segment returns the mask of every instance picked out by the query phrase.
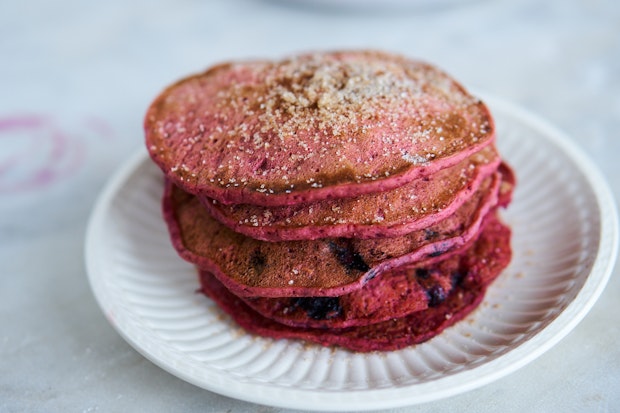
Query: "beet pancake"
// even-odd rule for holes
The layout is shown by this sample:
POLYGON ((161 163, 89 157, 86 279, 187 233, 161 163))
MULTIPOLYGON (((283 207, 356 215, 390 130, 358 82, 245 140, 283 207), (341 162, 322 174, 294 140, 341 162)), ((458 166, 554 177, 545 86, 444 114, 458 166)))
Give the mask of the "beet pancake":
POLYGON ((253 310, 242 300, 226 289, 215 277, 203 278, 202 291, 208 296, 241 327, 249 333, 276 339, 298 339, 326 346, 338 346, 355 352, 393 351, 429 340, 465 317, 478 306, 484 297, 484 287, 470 288, 457 287, 455 292, 451 295, 439 306, 416 312, 399 319, 393 319, 372 325, 342 329, 319 329, 291 327, 266 318, 253 310))
POLYGON ((181 80, 164 90, 149 107, 144 122, 146 145, 152 158, 170 180, 187 192, 213 198, 224 204, 244 203, 267 206, 291 205, 331 198, 350 197, 389 190, 456 164, 494 141, 494 124, 487 107, 448 75, 433 66, 396 55, 371 50, 306 54, 279 61, 252 61, 222 64, 196 75, 181 80))
POLYGON ((513 192, 516 185, 516 178, 515 174, 513 170, 509 165, 504 162, 501 162, 498 171, 502 176, 502 182, 500 186, 498 202, 498 206, 506 208, 512 201, 513 192))
POLYGON ((499 174, 494 174, 485 181, 478 192, 452 215, 434 226, 399 237, 370 239, 329 238, 317 240, 270 242, 260 241, 232 231, 211 216, 196 197, 183 191, 171 183, 167 183, 163 201, 163 210, 173 245, 181 257, 215 274, 231 291, 240 296, 280 297, 285 296, 333 296, 345 294, 360 288, 366 281, 387 270, 410 263, 422 261, 438 261, 477 236, 483 217, 496 205, 501 178, 499 174))
POLYGON ((500 158, 494 146, 490 145, 481 151, 473 155, 456 165, 442 170, 426 178, 413 181, 393 190, 350 198, 331 199, 302 205, 274 207, 264 207, 246 204, 224 205, 209 198, 200 198, 204 205, 215 218, 235 231, 257 239, 269 241, 304 240, 332 237, 363 238, 396 237, 431 226, 453 213, 478 189, 483 180, 496 170, 500 162, 500 158))
POLYGON ((499 223, 495 212, 491 212, 485 219, 480 236, 448 258, 431 265, 419 265, 403 268, 397 268, 372 279, 360 289, 339 297, 311 297, 277 298, 249 297, 242 298, 252 309, 265 317, 284 324, 297 327, 328 328, 340 328, 373 324, 393 318, 400 318, 414 312, 439 305, 447 298, 453 288, 465 277, 474 277, 485 284, 489 283, 510 259, 510 230, 499 223), (486 265, 490 261, 496 265, 486 265))
POLYGON ((202 291, 212 299, 242 327, 251 333, 273 338, 300 339, 326 346, 336 345, 354 351, 363 352, 396 350, 426 341, 439 334, 446 328, 461 320, 477 307, 482 300, 487 285, 500 274, 510 260, 511 252, 508 240, 511 231, 497 220, 491 226, 498 229, 483 232, 483 236, 499 237, 503 240, 489 241, 497 246, 489 256, 471 256, 479 265, 470 265, 467 274, 455 287, 453 291, 439 304, 400 318, 396 318, 370 325, 337 329, 292 327, 264 317, 252 309, 240 298, 231 293, 217 278, 205 272, 201 274, 202 291), (488 267, 484 275, 476 273, 477 269, 488 267))

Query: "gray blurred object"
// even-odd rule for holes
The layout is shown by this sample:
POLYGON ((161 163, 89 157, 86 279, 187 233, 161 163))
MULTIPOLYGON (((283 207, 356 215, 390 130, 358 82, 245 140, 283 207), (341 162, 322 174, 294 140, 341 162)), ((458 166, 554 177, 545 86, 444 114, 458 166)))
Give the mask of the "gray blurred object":
POLYGON ((440 9, 464 5, 478 0, 272 0, 277 3, 298 6, 324 11, 350 12, 357 13, 387 13, 410 12, 416 12, 440 9))

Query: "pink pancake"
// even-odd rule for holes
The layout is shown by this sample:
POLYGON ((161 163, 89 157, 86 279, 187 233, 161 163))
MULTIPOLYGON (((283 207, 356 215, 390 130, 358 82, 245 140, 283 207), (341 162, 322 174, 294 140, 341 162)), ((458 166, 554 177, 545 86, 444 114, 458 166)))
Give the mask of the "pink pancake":
MULTIPOLYGON (((283 324, 262 316, 251 308, 240 298, 231 293, 217 278, 206 273, 201 274, 202 291, 216 302, 222 310, 230 315, 236 323, 250 333, 277 339, 299 339, 325 346, 339 346, 356 352, 387 351, 397 350, 426 341, 436 336, 450 326, 463 319, 475 309, 483 299, 486 286, 501 273, 510 259, 510 246, 501 243, 490 256, 473 258, 481 266, 487 266, 493 269, 482 276, 476 273, 475 266, 471 266, 467 275, 441 303, 423 310, 414 312, 404 317, 391 319, 370 325, 344 328, 324 328, 294 327, 283 324)), ((490 233, 500 234, 502 230, 483 233, 483 237, 490 233)), ((493 225, 503 226, 498 220, 493 225)))
POLYGON ((215 199, 223 204, 250 204, 268 206, 296 205, 331 198, 351 197, 390 190, 459 163, 495 140, 493 120, 486 106, 445 73, 430 65, 388 53, 369 51, 304 54, 280 61, 253 61, 222 64, 200 74, 183 79, 164 90, 149 107, 144 122, 146 145, 153 160, 173 183, 190 193, 215 199))
POLYGON ((377 238, 401 236, 433 225, 452 214, 477 191, 483 181, 497 169, 500 159, 493 144, 452 167, 446 168, 426 178, 413 181, 393 190, 380 193, 362 195, 354 198, 331 199, 302 205, 274 207, 264 207, 246 204, 225 205, 209 198, 200 198, 203 204, 215 218, 235 231, 257 239, 269 241, 308 240, 331 237, 364 238, 377 238))
POLYGON ((498 206, 506 208, 512 201, 513 194, 516 183, 516 178, 515 174, 513 170, 509 165, 504 162, 499 165, 498 171, 502 176, 502 182, 500 186, 498 201, 498 206))
POLYGON ((437 263, 430 265, 397 268, 374 278, 360 289, 339 297, 308 297, 284 298, 241 297, 248 306, 263 316, 283 324, 296 327, 327 328, 341 328, 373 324, 395 318, 400 318, 417 311, 440 305, 457 285, 464 279, 476 279, 485 285, 491 282, 510 260, 510 230, 500 223, 495 213, 490 213, 485 222, 480 236, 453 255, 437 263))
POLYGON ((215 276, 202 278, 202 291, 210 298, 241 327, 251 334, 278 339, 297 339, 325 346, 338 346, 355 352, 394 351, 429 340, 467 316, 483 301, 485 287, 469 288, 458 287, 441 305, 413 313, 403 318, 393 319, 372 325, 339 329, 328 329, 298 328, 285 325, 266 318, 253 310, 242 300, 234 295, 219 282, 215 276))
POLYGON ((270 242, 256 240, 233 231, 210 216, 196 197, 184 192, 169 182, 163 200, 163 210, 173 244, 181 257, 214 274, 229 289, 239 296, 281 297, 286 296, 336 296, 345 294, 361 288, 368 280, 385 271, 410 263, 438 261, 476 237, 483 218, 496 204, 501 177, 498 173, 487 179, 478 192, 454 214, 436 225, 401 237, 374 239, 327 238, 318 240, 270 242))

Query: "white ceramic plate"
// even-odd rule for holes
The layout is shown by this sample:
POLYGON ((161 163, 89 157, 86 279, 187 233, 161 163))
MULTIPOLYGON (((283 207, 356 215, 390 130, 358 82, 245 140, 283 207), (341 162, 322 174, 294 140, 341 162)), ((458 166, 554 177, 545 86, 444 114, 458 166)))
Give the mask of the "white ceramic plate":
POLYGON ((484 385, 523 366, 553 346, 581 320, 603 290, 613 267, 618 243, 617 218, 613 197, 597 169, 558 131, 519 109, 495 99, 487 99, 496 117, 500 151, 517 172, 518 184, 513 203, 503 216, 513 229, 514 258, 511 264, 489 290, 483 304, 466 319, 429 342, 399 351, 363 354, 305 344, 296 341, 274 340, 251 336, 233 324, 210 300, 197 293, 198 283, 194 268, 177 257, 171 246, 160 211, 162 175, 141 152, 113 177, 101 196, 92 215, 87 235, 86 258, 91 287, 107 319, 132 346, 157 365, 188 382, 224 395, 266 405, 321 410, 365 410, 402 406, 443 398, 484 385))

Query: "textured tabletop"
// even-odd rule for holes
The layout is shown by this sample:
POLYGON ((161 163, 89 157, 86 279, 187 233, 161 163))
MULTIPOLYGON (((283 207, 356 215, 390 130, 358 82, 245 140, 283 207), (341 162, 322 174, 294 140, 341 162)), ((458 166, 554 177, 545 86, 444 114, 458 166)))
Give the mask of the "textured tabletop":
MULTIPOLYGON (((198 411, 231 412, 285 412, 289 410, 237 401, 196 387, 160 369, 134 350, 110 325, 97 304, 89 286, 84 259, 84 241, 89 216, 101 189, 117 168, 143 146, 142 122, 147 105, 166 84, 223 60, 281 56, 298 51, 355 48, 387 49, 437 64, 472 89, 490 93, 528 109, 563 130, 600 168, 617 200, 620 192, 620 2, 613 0, 521 0, 456 0, 442 6, 426 1, 389 1, 381 8, 335 0, 344 7, 328 7, 308 1, 233 0, 229 1, 180 0, 124 1, 33 0, 28 2, 5 2, 0 9, 0 412, 121 411, 177 412, 198 411)), ((389 410, 396 412, 474 411, 479 412, 620 412, 620 274, 617 267, 600 299, 579 325, 553 348, 519 370, 475 390, 435 402, 389 410)))

